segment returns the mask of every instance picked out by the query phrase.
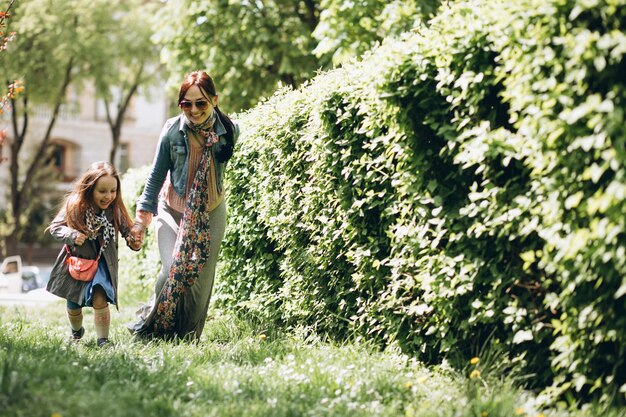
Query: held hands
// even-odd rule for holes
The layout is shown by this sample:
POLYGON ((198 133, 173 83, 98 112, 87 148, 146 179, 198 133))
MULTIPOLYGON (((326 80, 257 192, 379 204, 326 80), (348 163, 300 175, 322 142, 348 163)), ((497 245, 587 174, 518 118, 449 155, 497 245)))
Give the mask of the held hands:
POLYGON ((126 237, 127 245, 133 250, 138 251, 141 247, 143 243, 145 231, 145 227, 139 223, 135 223, 130 230, 130 234, 126 237))
MULTIPOLYGON (((141 247, 143 243, 145 228, 140 224, 136 223, 130 230, 130 234, 126 237, 127 245, 133 250, 138 251, 141 247)), ((74 240, 75 245, 80 246, 84 244, 88 237, 84 234, 79 232, 74 240)))

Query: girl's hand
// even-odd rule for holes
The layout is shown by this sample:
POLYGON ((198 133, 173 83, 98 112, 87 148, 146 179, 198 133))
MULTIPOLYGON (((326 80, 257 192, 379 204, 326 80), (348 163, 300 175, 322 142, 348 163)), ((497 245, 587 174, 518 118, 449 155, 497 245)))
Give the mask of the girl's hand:
POLYGON ((142 241, 140 240, 134 240, 132 236, 130 236, 130 235, 126 237, 127 246, 132 249, 132 250, 137 251, 140 249, 142 245, 142 241))
POLYGON ((137 242, 141 245, 143 242, 144 237, 145 233, 145 226, 144 226, 139 223, 136 223, 131 227, 130 232, 130 236, 132 240, 132 241, 137 242))
POLYGON ((80 246, 84 244, 84 243, 87 238, 87 236, 79 232, 74 240, 75 245, 80 246))
POLYGON ((136 224, 131 230, 130 234, 126 238, 127 245, 133 250, 138 251, 141 247, 143 243, 144 235, 144 229, 140 227, 136 227, 136 224))

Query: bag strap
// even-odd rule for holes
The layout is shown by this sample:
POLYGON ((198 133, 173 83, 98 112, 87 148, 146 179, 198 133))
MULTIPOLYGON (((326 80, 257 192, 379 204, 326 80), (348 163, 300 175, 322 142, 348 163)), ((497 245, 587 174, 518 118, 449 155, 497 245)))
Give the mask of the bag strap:
MULTIPOLYGON (((71 256, 75 256, 76 255, 72 255, 71 251, 68 244, 65 244, 64 246, 67 253, 71 256)), ((97 258, 94 260, 98 261, 99 260, 102 253, 102 250, 100 250, 99 249, 97 258)))

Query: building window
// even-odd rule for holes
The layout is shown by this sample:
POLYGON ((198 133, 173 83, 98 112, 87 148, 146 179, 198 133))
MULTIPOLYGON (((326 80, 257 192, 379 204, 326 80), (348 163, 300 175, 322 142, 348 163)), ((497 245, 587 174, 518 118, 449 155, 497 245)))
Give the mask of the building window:
POLYGON ((78 153, 76 151, 78 147, 72 142, 61 140, 55 140, 50 144, 51 150, 47 161, 49 166, 61 175, 61 180, 64 182, 72 182, 76 177, 76 167, 77 165, 75 159, 78 153))
POLYGON ((64 173, 66 169, 66 150, 64 146, 57 144, 52 144, 52 151, 51 156, 49 160, 49 164, 57 171, 60 173, 64 173))

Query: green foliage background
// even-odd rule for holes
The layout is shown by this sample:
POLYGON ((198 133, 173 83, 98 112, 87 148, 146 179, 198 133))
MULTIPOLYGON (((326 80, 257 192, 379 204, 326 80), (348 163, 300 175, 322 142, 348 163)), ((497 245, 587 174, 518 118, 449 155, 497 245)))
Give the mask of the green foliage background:
POLYGON ((229 170, 229 222, 215 297, 220 305, 257 316, 277 326, 308 326, 312 331, 340 339, 356 335, 386 345, 395 344, 429 362, 474 356, 488 342, 507 352, 511 365, 520 365, 532 376, 528 384, 543 389, 546 396, 624 403, 625 378, 626 208, 626 131, 624 127, 626 1, 480 0, 452 2, 423 30, 383 44, 363 60, 320 75, 297 91, 281 90, 263 104, 239 116, 243 133, 229 170))
MULTIPOLYGON (((144 243, 139 251, 135 252, 128 248, 126 244, 119 244, 119 260, 120 277, 126 277, 130 279, 120 279, 120 306, 135 305, 137 300, 146 301, 154 287, 155 279, 161 267, 161 263, 155 234, 154 227, 150 227, 145 232, 144 243)), ((133 216, 136 210, 136 202, 143 191, 145 182, 150 170, 150 165, 145 167, 129 169, 123 176, 122 190, 122 196, 128 210, 133 216)))
POLYGON ((154 38, 161 49, 162 60, 170 75, 170 83, 176 90, 184 73, 202 68, 216 77, 218 92, 221 97, 220 106, 228 112, 251 108, 281 86, 297 87, 320 71, 355 59, 386 37, 393 36, 417 26, 436 11, 441 0, 273 0, 255 1, 233 0, 181 0, 168 2, 159 11, 157 21, 166 23, 160 26, 154 38))

